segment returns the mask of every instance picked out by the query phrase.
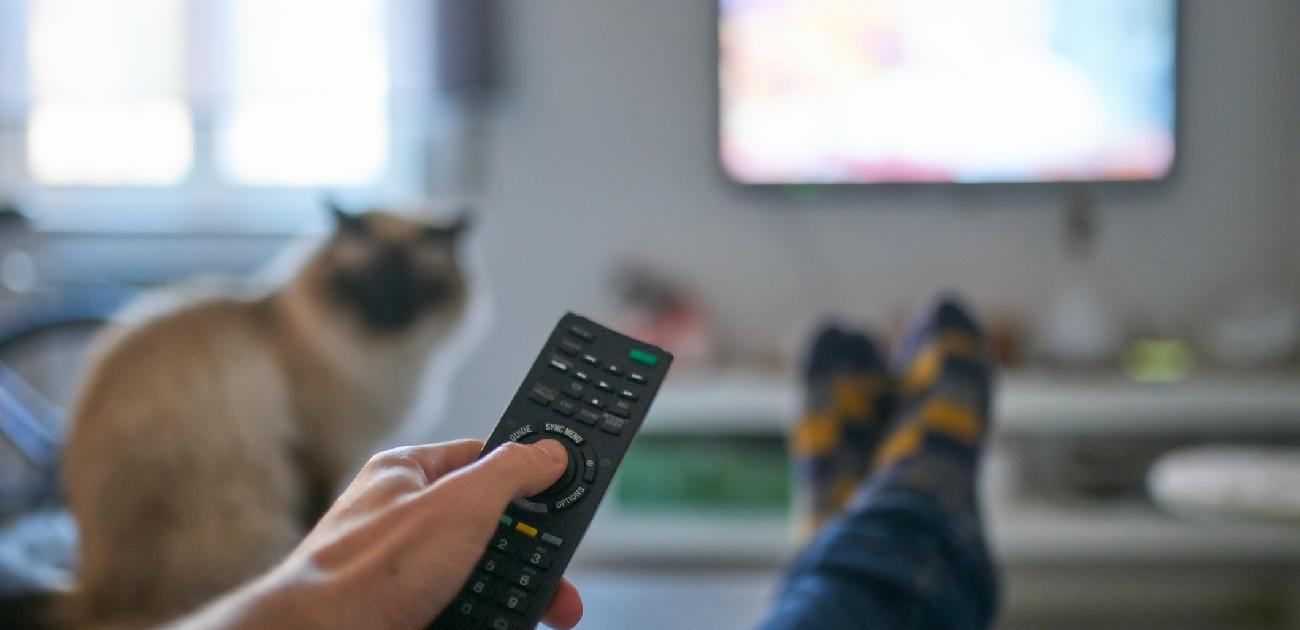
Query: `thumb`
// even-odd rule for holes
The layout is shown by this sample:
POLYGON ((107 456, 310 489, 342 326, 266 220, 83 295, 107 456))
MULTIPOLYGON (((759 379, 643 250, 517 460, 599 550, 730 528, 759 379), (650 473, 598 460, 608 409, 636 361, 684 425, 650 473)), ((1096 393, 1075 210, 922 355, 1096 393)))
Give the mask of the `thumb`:
POLYGON ((566 450, 557 440, 545 439, 532 444, 508 442, 499 446, 485 456, 456 472, 453 478, 446 479, 449 485, 456 485, 490 503, 504 505, 513 499, 537 494, 558 480, 568 466, 568 455, 566 450))

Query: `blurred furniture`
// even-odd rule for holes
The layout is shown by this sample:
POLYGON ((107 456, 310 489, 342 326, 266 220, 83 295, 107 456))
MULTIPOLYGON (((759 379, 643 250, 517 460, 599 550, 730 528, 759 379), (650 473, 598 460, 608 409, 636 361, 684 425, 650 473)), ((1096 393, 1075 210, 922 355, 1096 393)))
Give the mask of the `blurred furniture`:
POLYGON ((1294 527, 1300 524, 1300 448, 1213 445, 1173 451, 1163 456, 1153 465, 1149 475, 1149 486, 1154 499, 1173 513, 1191 517, 1233 521, 1253 521, 1276 522, 1294 527))
MULTIPOLYGON (((1192 521, 1174 516, 1154 505, 1146 493, 1146 471, 1164 453, 1205 443, 1300 444, 1300 374, 1280 373, 1202 373, 1179 383, 1141 384, 1116 376, 1010 372, 999 381, 996 428, 982 482, 992 544, 1007 573, 1007 627, 1048 628, 1063 619, 1084 620, 1079 627, 1115 627, 1116 620, 1147 619, 1148 626, 1200 628, 1291 627, 1300 615, 1291 602, 1300 601, 1300 533, 1291 528, 1244 522, 1192 521), (1235 625, 1247 616, 1257 625, 1235 625)), ((750 501, 748 509, 716 510, 688 501, 673 505, 630 495, 622 485, 637 478, 627 461, 574 562, 580 570, 625 570, 631 586, 641 573, 670 566, 684 574, 727 570, 774 579, 776 570, 794 551, 786 509, 768 509, 769 503, 750 501)), ((682 436, 734 448, 764 440, 780 445, 801 401, 792 376, 734 373, 709 378, 669 379, 628 458, 630 463, 644 442, 663 446, 682 436)), ((691 483, 727 488, 726 479, 699 477, 691 483)), ((654 453, 663 466, 681 468, 680 460, 654 453)), ((786 465, 780 448, 764 450, 786 465)))
POLYGON ((57 475, 67 402, 74 374, 78 371, 88 342, 127 295, 126 290, 86 289, 17 295, 0 302, 0 599, 19 598, 68 586, 74 561, 76 538, 75 525, 63 507, 57 475))

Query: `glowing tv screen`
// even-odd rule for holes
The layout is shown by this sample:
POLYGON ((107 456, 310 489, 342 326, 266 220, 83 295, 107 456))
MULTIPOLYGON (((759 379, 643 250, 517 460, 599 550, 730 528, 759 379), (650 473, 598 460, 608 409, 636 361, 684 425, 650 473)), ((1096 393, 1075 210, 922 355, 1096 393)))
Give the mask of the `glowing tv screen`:
POLYGON ((1176 0, 720 0, 720 151, 723 168, 732 179, 746 183, 885 183, 908 182, 967 183, 1156 180, 1170 173, 1175 153, 1176 0))

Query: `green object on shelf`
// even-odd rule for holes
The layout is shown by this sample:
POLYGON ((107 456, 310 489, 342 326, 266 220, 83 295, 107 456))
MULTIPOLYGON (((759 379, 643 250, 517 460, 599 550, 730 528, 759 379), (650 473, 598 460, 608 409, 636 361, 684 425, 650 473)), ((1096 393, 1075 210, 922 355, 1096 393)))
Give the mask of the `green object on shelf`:
POLYGON ((638 436, 621 465, 615 481, 614 498, 621 509, 633 511, 684 512, 739 514, 782 514, 788 511, 791 490, 788 459, 784 437, 778 436, 710 435, 688 434, 667 435, 652 434, 638 436))
POLYGON ((1186 379, 1190 374, 1195 364, 1194 354, 1187 343, 1179 340, 1161 339, 1145 339, 1133 342, 1130 346, 1125 359, 1125 370, 1129 378, 1139 382, 1160 383, 1178 382, 1186 379))

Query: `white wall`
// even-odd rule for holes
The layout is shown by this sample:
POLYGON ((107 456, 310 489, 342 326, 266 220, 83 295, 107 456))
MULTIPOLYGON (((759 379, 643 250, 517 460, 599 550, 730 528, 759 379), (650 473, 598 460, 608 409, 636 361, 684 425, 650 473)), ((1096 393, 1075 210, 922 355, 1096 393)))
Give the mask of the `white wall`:
MULTIPOLYGON (((457 380, 447 435, 481 434, 490 427, 552 322, 567 308, 604 318, 612 312, 608 273, 625 258, 644 260, 679 273, 703 292, 730 337, 757 346, 787 347, 819 313, 834 309, 879 324, 942 286, 960 287, 988 310, 1032 316, 1049 295, 1062 269, 1060 193, 1052 189, 856 188, 828 190, 813 200, 794 201, 779 190, 741 188, 724 180, 715 157, 715 33, 714 2, 551 0, 507 3, 510 84, 492 120, 481 236, 495 304, 493 335, 457 380)), ((1289 0, 1229 2, 1193 0, 1185 4, 1182 134, 1177 174, 1165 185, 1098 190, 1102 221, 1095 278, 1109 300, 1136 325, 1179 332, 1199 308, 1239 283, 1283 280, 1292 262, 1300 269, 1297 164, 1297 28, 1300 5, 1289 0)))

